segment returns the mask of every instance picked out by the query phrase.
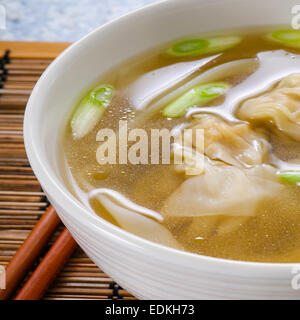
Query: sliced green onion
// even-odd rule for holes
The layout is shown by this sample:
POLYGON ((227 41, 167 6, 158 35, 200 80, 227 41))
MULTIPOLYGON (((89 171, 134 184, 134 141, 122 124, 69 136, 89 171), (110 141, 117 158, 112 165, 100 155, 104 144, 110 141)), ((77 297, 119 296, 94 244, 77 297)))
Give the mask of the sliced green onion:
POLYGON ((194 106, 198 106, 199 107, 204 105, 218 97, 226 92, 230 88, 229 84, 221 82, 214 82, 212 83, 208 83, 199 85, 189 90, 182 95, 178 98, 166 106, 162 111, 163 116, 172 118, 176 117, 180 117, 185 114, 187 109, 194 106))
POLYGON ((193 57, 201 55, 210 54, 221 52, 231 48, 238 44, 241 40, 241 37, 237 36, 225 36, 221 37, 217 37, 205 39, 193 39, 182 41, 173 45, 172 47, 168 48, 166 52, 169 56, 180 57, 193 57))
POLYGON ((300 31, 294 30, 280 30, 272 33, 267 34, 266 37, 268 40, 279 43, 285 45, 289 47, 296 48, 300 48, 300 31))
POLYGON ((113 96, 114 88, 110 85, 100 85, 95 88, 87 93, 82 99, 79 104, 74 113, 71 120, 71 124, 72 132, 74 139, 79 139, 83 137, 91 131, 95 126, 101 118, 104 112, 109 105, 113 96))
POLYGON ((289 183, 296 184, 296 185, 300 185, 300 171, 283 171, 279 173, 280 178, 285 181, 289 183))

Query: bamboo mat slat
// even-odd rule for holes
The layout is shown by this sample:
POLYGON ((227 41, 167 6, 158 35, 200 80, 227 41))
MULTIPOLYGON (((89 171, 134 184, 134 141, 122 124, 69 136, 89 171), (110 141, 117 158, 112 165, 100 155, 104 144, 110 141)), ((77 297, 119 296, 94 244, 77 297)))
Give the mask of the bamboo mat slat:
MULTIPOLYGON (((0 172, 0 265, 6 266, 45 211, 49 203, 30 166, 25 152, 23 140, 23 119, 25 107, 31 91, 39 77, 55 57, 67 47, 68 43, 5 42, 4 42, 0 42, 0 172)), ((135 299, 111 279, 90 260, 81 249, 77 249, 71 257, 44 297, 45 300, 74 300, 85 299, 94 300, 121 299, 128 300, 135 299)), ((28 278, 38 263, 62 231, 62 225, 53 236, 47 247, 27 276, 28 278)))

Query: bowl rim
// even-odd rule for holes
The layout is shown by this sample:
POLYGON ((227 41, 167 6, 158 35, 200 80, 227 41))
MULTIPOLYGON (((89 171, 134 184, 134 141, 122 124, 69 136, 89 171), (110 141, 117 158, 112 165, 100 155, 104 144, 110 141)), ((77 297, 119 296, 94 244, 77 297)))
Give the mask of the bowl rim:
MULTIPOLYGON (((62 63, 64 60, 68 60, 70 56, 70 52, 75 51, 80 48, 83 42, 88 41, 99 33, 105 32, 106 29, 126 19, 132 19, 141 12, 147 11, 156 10, 164 6, 176 6, 183 3, 181 0, 161 0, 125 14, 98 27, 71 45, 60 54, 48 67, 37 82, 31 94, 26 107, 24 118, 24 141, 26 152, 32 168, 42 186, 47 186, 47 193, 58 202, 63 209, 76 220, 90 229, 91 228, 97 232, 105 233, 108 238, 114 238, 118 241, 126 241, 129 247, 137 247, 145 253, 145 249, 149 255, 156 254, 162 259, 171 260, 174 264, 178 263, 188 265, 197 271, 199 265, 204 263, 209 263, 223 267, 237 267, 244 271, 260 271, 266 274, 269 271, 286 272, 300 263, 285 263, 257 262, 237 260, 233 260, 202 255, 172 248, 151 241, 135 235, 112 224, 98 216, 90 214, 90 212, 79 200, 75 198, 67 188, 59 185, 49 173, 48 175, 48 170, 39 155, 39 147, 35 140, 35 135, 31 124, 31 120, 36 108, 39 108, 39 92, 43 87, 47 86, 48 76, 55 70, 57 65, 62 63)), ((214 2, 220 2, 223 0, 214 0, 214 2)), ((205 2, 205 0, 198 0, 198 2, 205 2)))

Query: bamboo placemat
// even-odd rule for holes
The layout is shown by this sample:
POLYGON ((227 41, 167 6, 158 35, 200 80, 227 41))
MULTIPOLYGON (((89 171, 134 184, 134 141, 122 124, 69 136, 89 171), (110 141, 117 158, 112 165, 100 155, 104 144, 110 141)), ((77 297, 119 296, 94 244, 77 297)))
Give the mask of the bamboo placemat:
MULTIPOLYGON (((0 171, 0 265, 7 265, 19 247, 45 211, 49 203, 30 166, 25 152, 23 140, 23 117, 26 104, 31 91, 39 77, 55 57, 69 45, 68 43, 7 42, 0 42, 0 171)), ((79 248, 72 256, 45 295, 43 299, 54 300, 77 299, 135 299, 111 279, 101 270, 82 252, 79 248)), ((62 225, 49 243, 43 254, 39 258, 36 264, 40 261, 62 230, 62 225)))

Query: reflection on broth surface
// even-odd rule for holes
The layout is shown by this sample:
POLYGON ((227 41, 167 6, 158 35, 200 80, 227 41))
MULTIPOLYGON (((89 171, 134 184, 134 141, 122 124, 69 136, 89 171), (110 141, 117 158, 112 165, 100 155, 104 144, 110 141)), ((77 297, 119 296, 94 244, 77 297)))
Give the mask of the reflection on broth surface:
MULTIPOLYGON (((207 36, 193 36, 152 50, 124 63, 102 77, 99 85, 90 91, 82 98, 64 132, 62 143, 65 151, 62 171, 76 195, 92 210, 111 223, 146 239, 175 248, 209 256, 248 261, 275 262, 300 262, 300 54, 300 39, 289 40, 289 30, 274 28, 266 30, 240 30, 207 36), (150 136, 153 129, 166 129, 182 133, 184 128, 192 130, 191 139, 197 137, 197 129, 203 130, 204 149, 197 147, 193 140, 182 164, 152 164, 150 151, 148 164, 99 164, 95 153, 102 142, 96 141, 98 131, 107 127, 118 134, 120 120, 128 120, 128 129, 141 128, 150 136), (204 170, 189 175, 189 154, 204 155, 204 170)), ((172 137, 171 142, 174 157, 177 150, 185 150, 186 146, 176 143, 172 137)), ((136 143, 131 141, 129 147, 136 143)))

